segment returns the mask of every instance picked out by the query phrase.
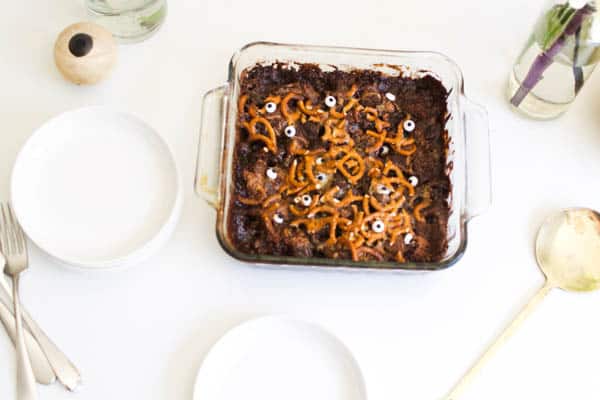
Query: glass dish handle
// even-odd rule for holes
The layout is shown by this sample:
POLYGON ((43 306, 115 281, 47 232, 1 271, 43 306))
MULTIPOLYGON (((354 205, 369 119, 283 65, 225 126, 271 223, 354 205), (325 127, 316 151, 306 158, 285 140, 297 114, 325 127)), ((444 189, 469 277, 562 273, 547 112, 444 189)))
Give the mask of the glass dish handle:
POLYGON ((463 116, 466 133, 466 159, 467 163, 466 196, 466 201, 465 216, 467 220, 480 215, 489 209, 492 199, 491 172, 490 142, 489 129, 489 121, 488 114, 485 108, 464 97, 464 112, 463 116))
POLYGON ((204 95, 202 104, 200 134, 195 180, 195 192, 212 206, 216 208, 219 202, 219 194, 220 162, 222 150, 222 143, 224 132, 225 103, 227 99, 228 91, 228 86, 224 85, 211 90, 204 95))

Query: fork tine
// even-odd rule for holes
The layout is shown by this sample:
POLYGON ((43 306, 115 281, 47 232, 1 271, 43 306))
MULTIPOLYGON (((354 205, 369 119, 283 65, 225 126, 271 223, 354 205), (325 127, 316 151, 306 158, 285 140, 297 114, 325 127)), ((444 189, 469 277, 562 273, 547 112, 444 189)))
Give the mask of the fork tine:
POLYGON ((10 204, 11 203, 6 203, 6 207, 8 216, 9 223, 13 226, 15 226, 15 222, 16 220, 14 216, 12 208, 10 204))
POLYGON ((5 255, 9 255, 21 252, 20 247, 20 243, 18 236, 18 230, 15 223, 15 219, 11 209, 8 204, 1 204, 2 220, 2 248, 5 255))
POLYGON ((21 233, 23 232, 20 224, 16 216, 16 214, 14 211, 14 209, 11 203, 7 203, 7 206, 10 217, 14 227, 17 230, 21 233))
POLYGON ((6 204, 3 204, 2 210, 3 216, 3 221, 4 223, 3 230, 5 234, 5 244, 3 248, 8 255, 12 254, 16 252, 16 241, 15 239, 13 225, 9 211, 9 210, 6 204))
POLYGON ((0 203, 1 220, 0 221, 0 229, 5 229, 7 222, 5 210, 4 205, 3 203, 0 203))
POLYGON ((23 231, 17 219, 12 206, 9 202, 7 206, 10 217, 14 229, 16 242, 16 246, 19 252, 22 253, 26 250, 26 242, 23 231))
POLYGON ((6 212, 5 214, 4 204, 0 203, 0 248, 4 253, 8 253, 7 227, 6 212))

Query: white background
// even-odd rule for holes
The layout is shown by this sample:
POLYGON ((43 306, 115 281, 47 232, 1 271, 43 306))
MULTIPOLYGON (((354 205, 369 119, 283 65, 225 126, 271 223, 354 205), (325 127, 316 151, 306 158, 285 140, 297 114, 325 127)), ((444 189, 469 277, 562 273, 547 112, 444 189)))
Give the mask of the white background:
MULTIPOLYGON (((509 71, 539 11, 542 1, 505 0, 355 1, 242 1, 170 0, 168 21, 159 33, 144 43, 120 47, 120 60, 112 78, 95 87, 78 87, 63 81, 52 61, 54 37, 67 25, 86 18, 79 0, 4 0, 0 16, 0 198, 7 199, 10 171, 19 148, 35 128, 59 112, 86 105, 108 104, 139 115, 158 130, 173 148, 185 185, 185 206, 176 234, 160 254, 137 268, 111 273, 84 273, 61 268, 33 249, 31 270, 22 283, 23 299, 33 315, 83 371, 86 386, 76 395, 67 394, 58 386, 41 389, 41 399, 191 399, 194 376, 207 350, 229 328, 252 317, 273 313, 285 313, 316 321, 337 334, 354 352, 365 373, 370 399, 439 400, 510 318, 543 281, 531 253, 536 229, 547 214, 562 207, 582 205, 600 209, 600 78, 594 76, 568 114, 555 122, 533 122, 513 114, 506 105, 504 90, 509 71), (491 211, 469 224, 469 249, 458 265, 447 271, 412 276, 383 274, 264 270, 234 262, 220 248, 214 236, 215 213, 192 190, 201 95, 225 81, 229 56, 242 45, 257 40, 397 49, 439 50, 454 59, 464 71, 467 95, 488 108, 491 119, 494 203, 491 211)), ((475 381, 463 399, 597 399, 600 362, 600 293, 580 295, 555 291, 475 381)), ((6 336, 0 332, 0 399, 14 398, 14 353, 6 336)))

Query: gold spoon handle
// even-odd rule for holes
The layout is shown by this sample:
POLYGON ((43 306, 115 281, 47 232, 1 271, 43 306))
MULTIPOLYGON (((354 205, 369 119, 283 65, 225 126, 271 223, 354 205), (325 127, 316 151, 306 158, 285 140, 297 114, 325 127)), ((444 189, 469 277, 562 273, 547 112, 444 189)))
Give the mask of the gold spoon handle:
POLYGON ((547 281, 544 285, 530 300, 513 320, 497 338, 487 349, 478 360, 466 373, 462 378, 454 387, 450 393, 446 396, 445 400, 457 400, 460 395, 482 368, 494 355, 498 350, 512 335, 516 330, 540 303, 554 286, 551 282, 547 281))

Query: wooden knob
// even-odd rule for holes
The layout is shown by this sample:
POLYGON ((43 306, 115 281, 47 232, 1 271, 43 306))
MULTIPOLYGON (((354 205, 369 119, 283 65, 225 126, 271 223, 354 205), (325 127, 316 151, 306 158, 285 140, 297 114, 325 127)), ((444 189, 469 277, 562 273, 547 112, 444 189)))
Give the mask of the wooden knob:
POLYGON ((117 45, 111 33, 104 28, 96 24, 88 22, 82 22, 71 25, 61 32, 56 41, 54 52, 55 62, 62 75, 68 80, 77 84, 95 84, 108 76, 116 63, 117 55, 117 45))

